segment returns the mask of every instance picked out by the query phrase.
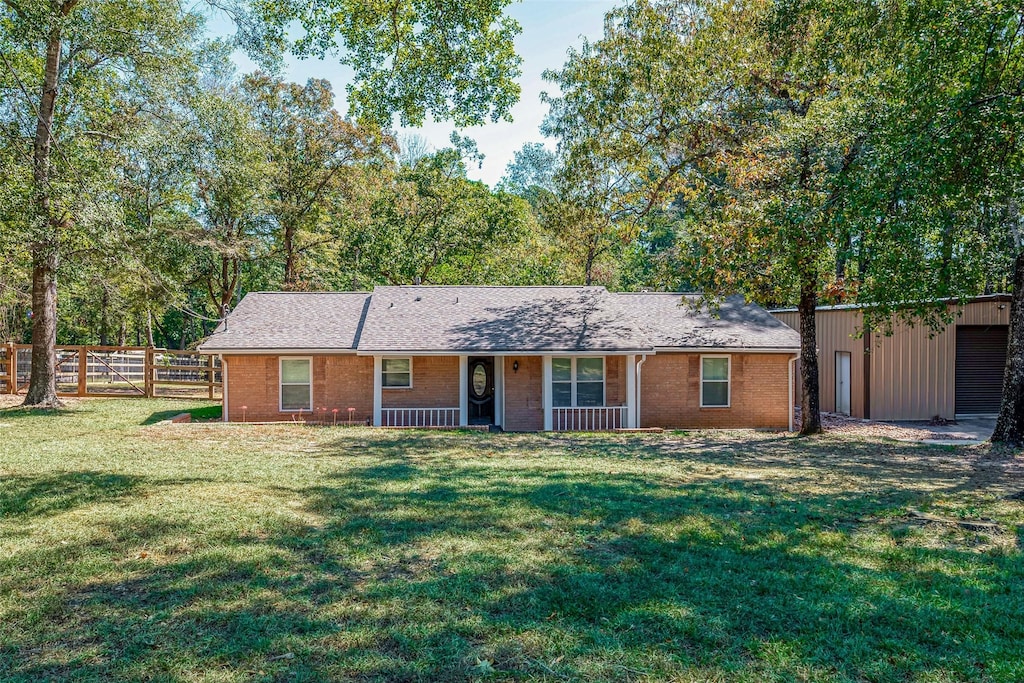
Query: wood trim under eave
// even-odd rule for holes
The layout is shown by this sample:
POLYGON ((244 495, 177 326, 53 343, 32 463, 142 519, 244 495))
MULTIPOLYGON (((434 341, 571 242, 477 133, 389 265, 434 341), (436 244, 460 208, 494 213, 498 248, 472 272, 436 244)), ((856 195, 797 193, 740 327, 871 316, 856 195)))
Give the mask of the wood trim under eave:
POLYGON ((223 355, 338 355, 356 355, 356 351, 352 349, 295 348, 255 349, 229 349, 200 348, 195 352, 203 354, 223 355))
POLYGON ((742 354, 747 353, 770 354, 788 354, 799 353, 799 347, 787 348, 762 348, 752 347, 748 348, 730 347, 656 347, 656 352, 663 353, 695 353, 718 354, 742 354))
POLYGON ((603 350, 599 349, 583 351, 573 350, 550 350, 538 351, 500 350, 475 350, 454 349, 441 351, 407 350, 398 351, 388 350, 359 350, 354 353, 360 356, 406 357, 415 356, 458 356, 462 355, 486 357, 490 356, 521 357, 566 356, 591 357, 622 356, 645 354, 652 355, 656 352, 651 349, 627 350, 603 350))

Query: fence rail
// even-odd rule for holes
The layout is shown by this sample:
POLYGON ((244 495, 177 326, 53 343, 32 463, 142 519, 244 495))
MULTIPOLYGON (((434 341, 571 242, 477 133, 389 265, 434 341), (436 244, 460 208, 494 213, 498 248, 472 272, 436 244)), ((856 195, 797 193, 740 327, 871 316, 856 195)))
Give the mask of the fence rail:
POLYGON ((459 427, 459 407, 453 408, 382 408, 381 413, 381 425, 385 427, 459 427))
POLYGON ((626 426, 626 406, 614 406, 612 407, 601 407, 553 408, 553 430, 558 431, 608 431, 622 428, 626 426))
MULTIPOLYGON (((124 397, 139 396, 147 397, 220 398, 223 390, 221 365, 217 356, 191 351, 180 351, 137 346, 82 346, 58 345, 57 350, 56 382, 59 396, 89 397, 94 396, 124 397)), ((21 393, 28 387, 31 370, 32 345, 10 344, 0 346, 0 392, 8 394, 21 393)))

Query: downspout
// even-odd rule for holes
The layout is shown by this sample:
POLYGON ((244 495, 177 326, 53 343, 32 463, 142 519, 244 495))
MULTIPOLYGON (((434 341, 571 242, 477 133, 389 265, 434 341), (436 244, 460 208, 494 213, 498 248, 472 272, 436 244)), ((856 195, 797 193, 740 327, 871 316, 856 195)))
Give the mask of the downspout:
POLYGON ((222 419, 225 423, 229 421, 228 414, 228 369, 223 354, 217 354, 221 362, 222 388, 222 419))
POLYGON ((795 420, 794 409, 794 389, 795 363, 800 359, 800 354, 798 353, 790 359, 788 366, 788 400, 789 432, 795 431, 794 418, 795 420))
POLYGON ((641 390, 642 366, 647 358, 647 354, 642 354, 640 359, 636 364, 636 375, 635 390, 636 394, 635 399, 635 411, 636 417, 635 428, 639 429, 642 425, 641 414, 641 390))

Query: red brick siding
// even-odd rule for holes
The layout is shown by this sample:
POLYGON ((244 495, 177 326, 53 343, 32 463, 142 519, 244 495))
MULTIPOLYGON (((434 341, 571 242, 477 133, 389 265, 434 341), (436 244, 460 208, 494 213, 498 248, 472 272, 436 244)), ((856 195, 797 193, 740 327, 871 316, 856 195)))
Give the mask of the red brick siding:
MULTIPOLYGON (((460 379, 459 358, 455 356, 422 356, 412 358, 412 388, 406 389, 382 388, 382 408, 457 408, 460 404, 460 379)), ((369 384, 372 392, 372 376, 369 384)))
POLYGON ((543 429, 542 382, 542 360, 540 356, 505 357, 504 387, 505 385, 505 420, 504 429, 510 431, 538 431, 543 429), (513 365, 517 361, 519 365, 518 372, 513 372, 513 365))
MULTIPOLYGON (((243 420, 242 406, 246 406, 244 419, 251 422, 276 421, 291 421, 293 412, 279 412, 279 355, 226 355, 228 386, 228 421, 239 422, 243 420)), ((348 355, 320 355, 312 357, 313 395, 313 408, 327 407, 329 417, 333 408, 339 408, 338 421, 349 419, 347 408, 356 407, 355 420, 362 422, 372 416, 373 358, 348 355)))
POLYGON ((605 361, 605 405, 610 406, 626 405, 626 371, 627 365, 625 356, 606 356, 605 361))
MULTIPOLYGON (((732 354, 731 408, 699 408, 700 354, 665 353, 649 356, 642 370, 641 425, 671 428, 784 428, 788 426, 788 354, 732 354)), ((229 421, 242 421, 242 405, 247 406, 245 417, 248 421, 290 421, 293 413, 279 411, 279 356, 237 355, 224 357, 227 364, 229 421)), ((314 407, 339 408, 339 420, 347 420, 347 407, 356 407, 355 420, 362 422, 372 416, 373 358, 349 354, 313 356, 314 407)), ((413 389, 384 389, 382 393, 383 407, 455 407, 459 405, 459 364, 456 356, 416 357, 413 361, 413 389)), ((505 357, 505 429, 512 431, 530 431, 543 429, 541 357, 535 356, 505 357), (519 372, 513 372, 512 365, 518 360, 519 372)), ((606 357, 606 401, 608 405, 625 404, 625 357, 606 357)))
POLYGON ((788 396, 788 363, 791 357, 787 354, 732 354, 731 373, 731 406, 727 408, 700 408, 700 354, 672 353, 661 353, 649 357, 642 367, 641 402, 641 427, 683 428, 787 428, 789 419, 788 396))

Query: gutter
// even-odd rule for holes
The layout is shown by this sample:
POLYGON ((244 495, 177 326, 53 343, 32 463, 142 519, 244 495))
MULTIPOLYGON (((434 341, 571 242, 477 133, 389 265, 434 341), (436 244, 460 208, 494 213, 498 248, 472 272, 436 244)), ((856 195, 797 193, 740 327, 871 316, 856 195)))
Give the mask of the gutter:
POLYGON ((795 364, 800 358, 800 353, 798 352, 788 361, 788 374, 789 378, 788 387, 788 411, 789 431, 794 433, 795 429, 794 421, 795 417, 794 403, 795 395, 794 381, 795 377, 795 364))
POLYGON ((227 365, 222 355, 218 354, 221 363, 222 385, 222 421, 226 423, 229 422, 228 400, 229 382, 227 365))
POLYGON ((642 421, 641 418, 641 397, 642 375, 642 366, 647 359, 647 354, 642 354, 640 359, 636 364, 635 369, 636 375, 635 390, 636 394, 635 399, 635 428, 641 428, 642 421))
POLYGON ((660 347, 655 347, 656 353, 699 353, 738 354, 749 353, 768 354, 773 353, 784 354, 795 353, 799 351, 799 347, 730 347, 726 346, 712 347, 660 347))

